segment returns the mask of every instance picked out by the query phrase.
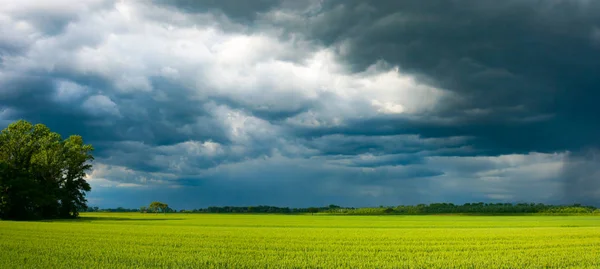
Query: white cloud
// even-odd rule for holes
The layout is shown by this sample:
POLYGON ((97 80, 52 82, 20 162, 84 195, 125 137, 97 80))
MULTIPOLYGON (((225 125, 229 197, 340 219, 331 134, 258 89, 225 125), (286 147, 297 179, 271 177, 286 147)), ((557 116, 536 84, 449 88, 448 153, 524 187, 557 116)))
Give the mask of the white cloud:
POLYGON ((375 107, 379 109, 376 110, 381 113, 390 114, 399 114, 404 112, 404 108, 402 105, 393 103, 394 102, 387 102, 383 103, 377 100, 372 100, 371 104, 375 107))
POLYGON ((55 91, 55 99, 60 102, 72 102, 82 97, 90 91, 84 86, 78 84, 71 81, 65 80, 60 80, 56 82, 55 91))
POLYGON ((144 187, 156 185, 166 185, 173 182, 172 180, 176 178, 174 175, 166 173, 150 173, 141 171, 137 171, 123 166, 115 165, 107 165, 99 162, 95 162, 92 170, 87 173, 86 180, 94 187, 144 187))
MULTIPOLYGON (((32 43, 24 57, 6 57, 5 61, 14 69, 23 71, 42 68, 47 71, 67 70, 87 75, 94 74, 108 79, 120 93, 153 91, 151 77, 162 76, 193 90, 191 98, 227 98, 254 110, 265 111, 296 111, 310 104, 321 104, 312 111, 315 120, 339 124, 346 118, 374 116, 378 113, 418 113, 435 108, 437 101, 447 93, 442 90, 419 84, 412 78, 396 69, 385 69, 375 66, 360 74, 349 74, 335 58, 333 52, 325 48, 315 49, 314 45, 297 37, 286 40, 278 36, 258 33, 227 33, 212 25, 183 24, 175 25, 169 23, 169 18, 184 16, 172 10, 157 11, 156 7, 140 2, 118 2, 113 8, 100 12, 82 9, 76 12, 84 12, 76 23, 68 26, 62 34, 51 36, 39 35, 32 43), (90 29, 94 29, 94 37, 89 36, 90 29)), ((12 36, 31 35, 31 29, 25 29, 12 36)))
POLYGON ((117 104, 112 101, 109 97, 102 95, 93 95, 95 96, 90 96, 87 100, 83 102, 82 107, 85 111, 93 115, 103 115, 120 116, 120 113, 117 104))
POLYGON ((21 14, 42 13, 47 15, 68 14, 75 14, 87 11, 100 4, 108 1, 102 0, 89 0, 85 2, 70 0, 58 0, 50 2, 33 0, 4 0, 0 8, 0 12, 3 12, 17 14, 21 14))

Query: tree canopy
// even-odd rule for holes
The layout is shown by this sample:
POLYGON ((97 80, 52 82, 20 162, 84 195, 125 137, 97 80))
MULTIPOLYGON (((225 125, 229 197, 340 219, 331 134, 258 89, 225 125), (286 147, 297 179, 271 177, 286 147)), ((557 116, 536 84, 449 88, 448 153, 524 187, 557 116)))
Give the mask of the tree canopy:
POLYGON ((58 133, 51 132, 49 128, 42 124, 33 125, 27 121, 19 120, 0 132, 0 219, 31 219, 54 218, 76 217, 81 210, 87 209, 86 192, 91 191, 91 187, 85 179, 87 170, 91 168, 93 146, 84 144, 81 136, 73 135, 63 140, 58 133))
POLYGON ((156 201, 153 201, 147 208, 154 212, 159 212, 165 213, 167 212, 169 208, 168 204, 156 201))

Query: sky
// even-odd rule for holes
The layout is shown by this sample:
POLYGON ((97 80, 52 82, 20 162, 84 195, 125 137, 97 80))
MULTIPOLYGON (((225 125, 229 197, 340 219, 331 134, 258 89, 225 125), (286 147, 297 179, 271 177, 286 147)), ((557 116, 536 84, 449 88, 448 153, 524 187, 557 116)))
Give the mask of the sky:
POLYGON ((78 134, 95 147, 93 168, 86 177, 93 190, 87 195, 90 206, 135 208, 159 200, 177 209, 228 205, 323 206, 331 204, 354 207, 445 202, 519 202, 600 205, 600 0, 465 0, 398 1, 318 0, 184 0, 122 1, 106 0, 70 1, 0 0, 0 129, 19 119, 44 124, 64 136, 78 134))

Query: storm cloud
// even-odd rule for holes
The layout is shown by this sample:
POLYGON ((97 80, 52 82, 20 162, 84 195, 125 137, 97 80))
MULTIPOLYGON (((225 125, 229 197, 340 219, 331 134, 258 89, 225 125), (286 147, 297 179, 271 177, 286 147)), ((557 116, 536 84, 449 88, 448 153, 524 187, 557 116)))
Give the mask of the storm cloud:
POLYGON ((589 1, 334 1, 195 1, 54 1, 52 5, 39 1, 8 1, 0 6, 0 128, 19 118, 46 125, 64 135, 80 134, 95 147, 96 163, 88 178, 93 187, 90 203, 102 206, 138 206, 156 198, 178 207, 262 204, 304 206, 337 203, 352 206, 438 202, 498 201, 502 202, 597 203, 600 193, 597 152, 600 145, 600 107, 596 104, 600 97, 600 3, 589 1))

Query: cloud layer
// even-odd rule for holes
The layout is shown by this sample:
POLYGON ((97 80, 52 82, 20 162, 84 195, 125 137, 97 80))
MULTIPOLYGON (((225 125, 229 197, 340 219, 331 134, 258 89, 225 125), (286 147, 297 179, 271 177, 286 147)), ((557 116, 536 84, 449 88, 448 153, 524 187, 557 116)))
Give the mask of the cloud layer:
POLYGON ((64 1, 49 5, 39 1, 5 1, 0 8, 0 125, 22 118, 44 124, 65 135, 77 133, 96 147, 96 164, 90 175, 92 203, 109 206, 138 206, 156 198, 170 201, 175 207, 263 204, 298 206, 338 203, 355 206, 405 203, 490 201, 575 202, 594 203, 599 194, 596 150, 600 143, 598 96, 600 47, 598 36, 600 4, 589 1, 477 1, 468 3, 407 1, 379 1, 367 4, 361 1, 262 1, 246 6, 233 1, 64 1))

